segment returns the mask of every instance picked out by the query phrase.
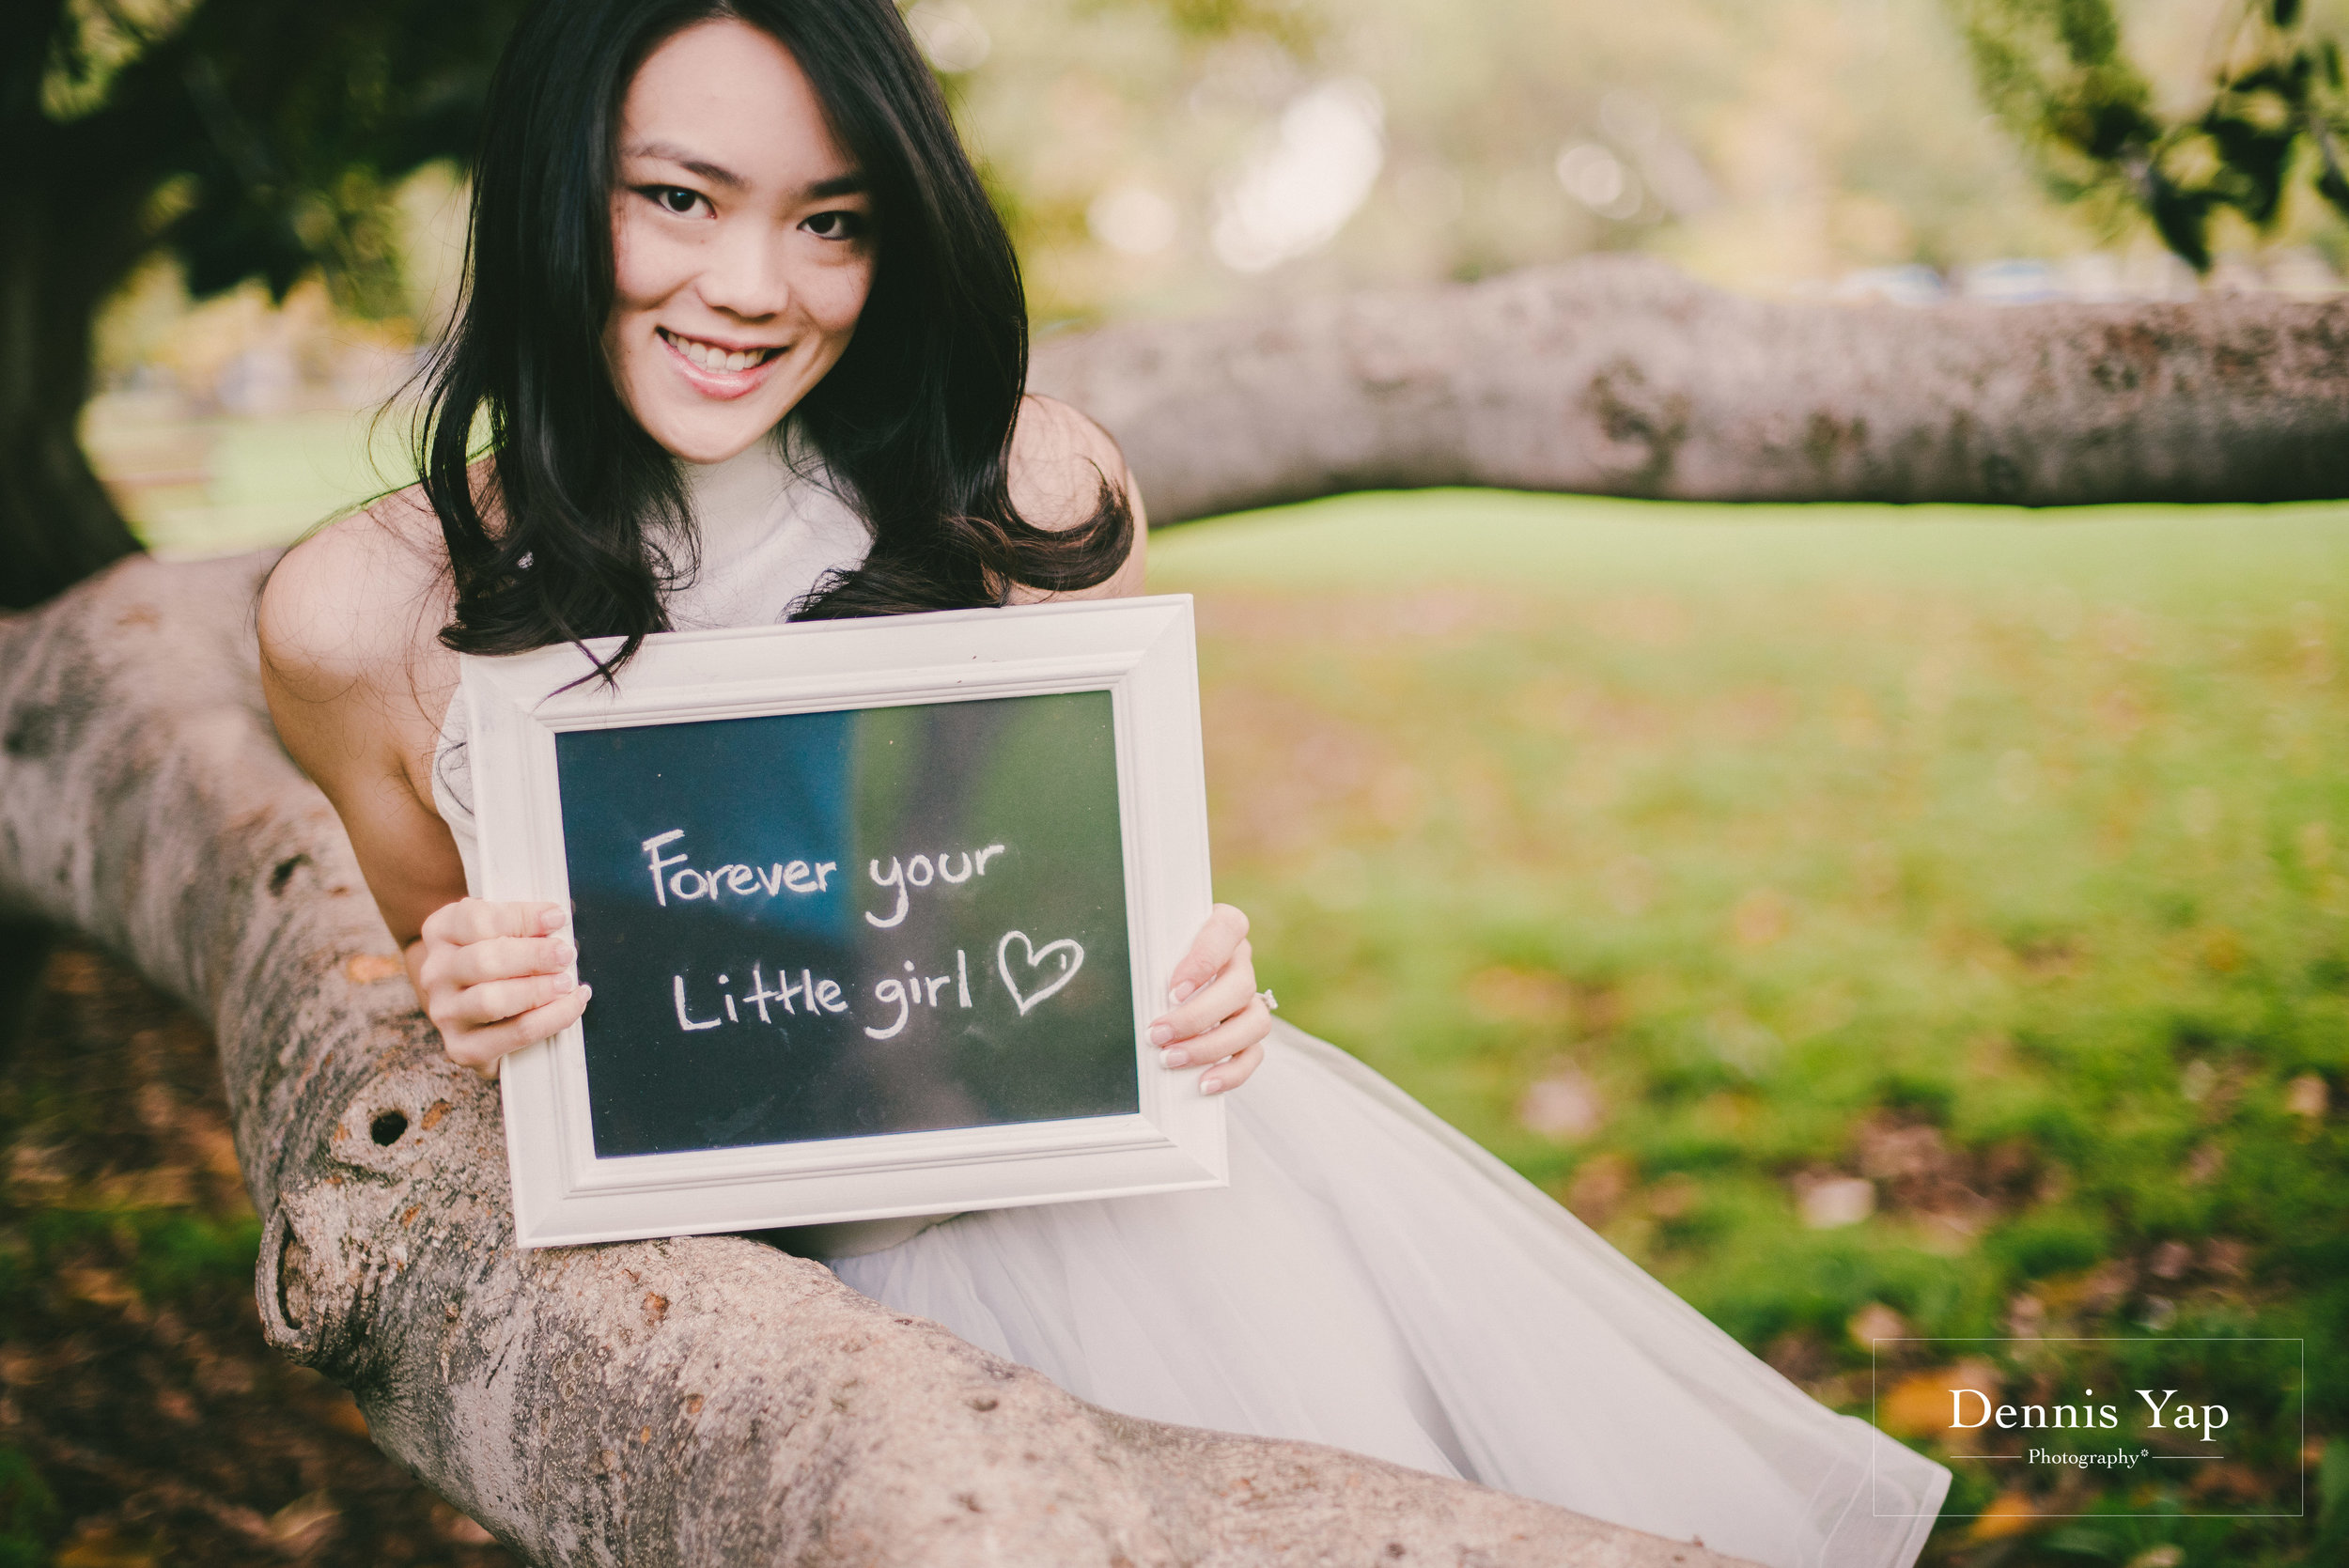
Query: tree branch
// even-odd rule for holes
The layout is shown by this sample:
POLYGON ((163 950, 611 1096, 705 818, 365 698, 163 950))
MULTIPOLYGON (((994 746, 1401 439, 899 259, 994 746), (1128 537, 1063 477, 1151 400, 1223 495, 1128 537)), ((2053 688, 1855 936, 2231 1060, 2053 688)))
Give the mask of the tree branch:
POLYGON ((1038 345, 1032 385, 1084 408, 1120 441, 1157 520, 1167 522, 1361 489, 1471 486, 1696 500, 2010 503, 2035 505, 2147 501, 2284 501, 2349 495, 2349 301, 2212 298, 2189 304, 1861 306, 1752 300, 1707 287, 1652 259, 1600 257, 1468 285, 1314 299, 1269 316, 1121 325, 1038 345))

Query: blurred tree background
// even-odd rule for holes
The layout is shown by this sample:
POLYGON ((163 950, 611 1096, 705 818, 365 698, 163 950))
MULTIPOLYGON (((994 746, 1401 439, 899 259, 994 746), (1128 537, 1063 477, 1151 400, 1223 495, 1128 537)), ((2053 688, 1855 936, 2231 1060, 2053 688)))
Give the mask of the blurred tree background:
POLYGON ((2215 241, 2242 235, 2213 228, 2224 217, 2263 235, 2282 225, 2296 173, 2336 211, 2349 211, 2349 171, 2345 171, 2342 138, 2349 131, 2349 85, 2338 35, 2316 21, 2306 0, 2250 0, 2218 16, 2204 54, 2207 73, 2201 102, 2168 103, 2129 56, 2120 16, 2108 0, 1955 0, 1986 101, 2035 155, 2047 189, 2061 200, 2088 204, 2110 223, 2117 211, 2141 211, 2172 252, 2201 273, 2211 270, 2215 241))
MULTIPOLYGON (((2215 289, 2330 292, 2349 261, 2349 229, 2318 191, 2333 106, 2330 41, 2349 31, 2349 0, 2294 7, 2284 29, 2267 0, 1672 0, 1633 8, 1564 8, 1540 0, 919 0, 908 8, 1018 236, 1042 332, 1139 315, 1186 314, 1371 284, 1473 277, 1596 250, 1642 250, 1736 289, 1920 303, 1958 294, 2003 300, 2182 298, 2215 289), (2210 262, 2206 284, 2164 242, 2155 212, 2191 257, 2210 262), (2288 139, 2227 132, 2284 115, 2288 139), (2307 101, 2264 85, 2217 94, 2266 70, 2307 101)), ((455 297, 464 225, 459 162, 486 61, 510 8, 405 0, 317 8, 266 0, 53 0, 62 43, 15 101, 60 139, 119 115, 144 160, 107 174, 133 226, 75 276, 108 284, 94 339, 97 402, 82 432, 121 508, 152 545, 200 551, 280 539, 401 471, 396 425, 370 442, 347 415, 399 386, 455 297), (198 113, 195 59, 253 63, 232 124, 198 113)))
POLYGON ((0 608, 30 605, 132 546, 116 508, 86 464, 78 427, 91 381, 96 317, 136 315, 135 270, 152 257, 181 295, 213 295, 249 279, 274 301, 310 273, 323 277, 338 314, 357 323, 397 315, 404 303, 393 185, 430 160, 460 157, 471 143, 475 108, 512 8, 418 0, 323 7, 272 0, 27 0, 0 10, 0 129, 24 156, 23 185, 0 241, 0 608), (134 299, 107 305, 129 284, 134 299))
MULTIPOLYGON (((1181 529, 1154 542, 1153 586, 1199 595, 1219 891, 1250 908, 1287 1017, 1353 1049, 1507 1158, 1812 1392, 1942 1453, 1977 1452, 1933 1413, 1950 1378, 2041 1400, 2134 1373, 2111 1351, 2055 1359, 1999 1341, 2069 1335, 2305 1341, 2306 1373, 2251 1361, 2192 1368, 2239 1411, 2227 1457, 2106 1481, 1966 1463, 1930 1560, 1971 1565, 2325 1563, 2349 1544, 2349 564, 2341 506, 2087 513, 1719 507, 1436 493, 1352 499, 1181 529), (1978 1337, 1974 1349, 1879 1344, 1907 1336, 1978 1337)), ((2338 57, 2349 0, 1654 0, 1630 8, 1478 0, 922 0, 909 10, 1019 238, 1041 333, 1637 249, 1736 289, 1872 302, 2189 299, 2203 291, 2333 292, 2346 265, 2338 57)), ((118 112, 136 160, 116 180, 82 440, 137 536, 167 554, 272 544, 402 478, 398 421, 367 418, 408 377, 456 294, 464 221, 457 150, 505 9, 419 1, 59 0, 78 53, 1 54, 11 93, 62 141, 118 112), (199 114, 204 58, 237 70, 233 122, 199 114)), ((64 954, 44 1005, 82 1032, 12 1064, 0 1098, 0 1562, 249 1561, 490 1561, 494 1549, 358 1466, 349 1409, 225 1351, 243 1319, 253 1221, 168 1112, 202 1097, 183 1030, 132 1018, 94 955, 64 954), (266 1454, 201 1471, 173 1456, 210 1423, 266 1454)), ((38 199, 67 213, 75 187, 59 175, 38 199)))

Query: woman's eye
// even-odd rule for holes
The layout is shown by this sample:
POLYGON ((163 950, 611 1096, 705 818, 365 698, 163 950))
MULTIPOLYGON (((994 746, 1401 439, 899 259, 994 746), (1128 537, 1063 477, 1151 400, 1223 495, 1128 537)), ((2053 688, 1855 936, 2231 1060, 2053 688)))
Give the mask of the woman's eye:
POLYGON ((702 204, 703 198, 699 194, 685 188, 666 186, 645 187, 645 194, 669 212, 679 215, 691 215, 702 204))
POLYGON ((863 214, 852 211, 836 210, 815 214, 805 221, 803 226, 819 238, 830 240, 843 240, 854 238, 862 233, 863 214))

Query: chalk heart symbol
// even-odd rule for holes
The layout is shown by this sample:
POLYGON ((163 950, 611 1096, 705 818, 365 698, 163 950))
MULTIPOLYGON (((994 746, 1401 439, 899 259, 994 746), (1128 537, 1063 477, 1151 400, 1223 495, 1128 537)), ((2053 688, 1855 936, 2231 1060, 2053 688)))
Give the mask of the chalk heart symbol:
POLYGON ((1077 973, 1083 962, 1083 948, 1072 939, 1062 939, 1037 949, 1024 932, 1011 931, 1003 936, 998 948, 998 969, 1022 1017, 1035 1005, 1064 988, 1077 973), (1060 957, 1060 970, 1032 992, 1024 995, 1013 971, 1011 954, 1015 941, 1024 953, 1027 970, 1031 975, 1056 955, 1060 957))

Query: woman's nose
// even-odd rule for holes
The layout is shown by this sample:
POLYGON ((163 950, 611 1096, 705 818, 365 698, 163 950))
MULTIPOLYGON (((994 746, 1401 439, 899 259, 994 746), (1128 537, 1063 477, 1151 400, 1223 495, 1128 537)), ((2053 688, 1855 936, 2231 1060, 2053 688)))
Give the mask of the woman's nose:
POLYGON ((704 302, 717 310, 746 318, 762 318, 781 314, 788 305, 791 293, 786 268, 787 240, 766 225, 740 224, 721 234, 708 255, 708 262, 696 284, 704 302))

